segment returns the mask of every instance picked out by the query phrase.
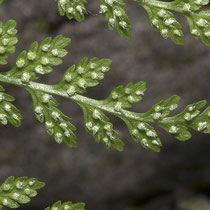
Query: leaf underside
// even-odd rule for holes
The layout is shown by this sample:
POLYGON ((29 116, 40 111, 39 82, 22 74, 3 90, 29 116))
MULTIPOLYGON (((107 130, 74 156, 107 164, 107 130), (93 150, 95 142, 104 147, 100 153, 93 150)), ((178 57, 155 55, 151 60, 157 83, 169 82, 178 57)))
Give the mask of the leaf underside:
MULTIPOLYGON (((38 79, 43 75, 53 71, 53 66, 61 65, 63 57, 67 54, 66 48, 71 40, 62 36, 58 36, 53 39, 49 37, 45 39, 39 45, 36 41, 31 45, 27 51, 23 51, 17 58, 15 63, 11 70, 4 73, 0 73, 0 80, 23 87, 31 94, 34 105, 34 112, 37 118, 41 123, 45 123, 46 130, 51 135, 53 135, 57 143, 64 143, 70 147, 74 147, 77 145, 75 133, 75 126, 69 122, 70 118, 63 114, 58 107, 58 103, 53 97, 54 94, 70 99, 77 103, 82 109, 84 113, 84 120, 86 131, 93 135, 96 141, 104 143, 108 148, 112 147, 122 152, 124 144, 120 136, 106 115, 106 112, 123 120, 127 126, 133 139, 144 147, 155 151, 159 151, 162 144, 153 126, 156 125, 162 128, 176 139, 183 141, 189 139, 191 135, 187 128, 190 128, 208 134, 210 133, 210 107, 208 107, 201 113, 201 109, 206 105, 206 101, 202 101, 189 105, 180 113, 174 116, 169 116, 173 110, 177 108, 180 97, 175 95, 156 104, 145 113, 137 113, 126 110, 132 107, 132 104, 140 101, 146 90, 146 82, 138 82, 135 84, 130 83, 124 86, 120 86, 112 90, 109 96, 104 100, 96 100, 80 95, 87 91, 87 88, 97 86, 100 80, 104 79, 104 74, 110 70, 111 60, 107 59, 91 58, 93 59, 84 58, 76 65, 70 66, 66 71, 61 81, 54 85, 47 85, 33 81, 38 79)), ((0 123, 7 124, 8 121, 15 126, 20 126, 21 117, 17 108, 10 103, 15 99, 13 97, 3 92, 4 88, 0 86, 0 123)), ((0 35, 0 40, 4 34, 4 33, 0 35)), ((5 47, 10 46, 9 42, 5 47)), ((16 24, 12 22, 13 27, 16 24)))
MULTIPOLYGON (((31 201, 31 198, 35 197, 37 195, 37 191, 45 186, 45 183, 39 181, 35 178, 21 177, 16 178, 12 176, 9 176, 3 183, 0 187, 0 209, 2 209, 6 207, 13 209, 17 208, 21 205, 25 204, 31 201)), ((51 206, 44 209, 45 210, 84 210, 85 208, 85 204, 83 203, 77 203, 73 204, 72 202, 66 202, 62 203, 61 201, 57 201, 51 206)))
MULTIPOLYGON (((150 23, 155 31, 159 31, 162 37, 166 39, 169 38, 176 44, 182 44, 184 43, 182 27, 181 25, 174 15, 177 13, 181 14, 186 18, 189 25, 190 32, 192 36, 196 39, 200 39, 205 45, 210 45, 210 10, 207 10, 205 6, 209 4, 209 0, 176 0, 169 2, 158 1, 150 0, 133 0, 138 4, 144 8, 148 14, 150 23)), ((122 0, 100 0, 100 8, 99 12, 103 15, 108 24, 108 25, 111 30, 116 29, 120 36, 130 38, 132 26, 131 28, 130 20, 125 10, 126 3, 122 0)), ((88 13, 85 6, 88 2, 85 0, 58 0, 58 9, 61 16, 67 16, 69 20, 74 19, 77 21, 82 21, 88 13)), ((13 45, 11 40, 14 35, 15 35, 16 31, 12 30, 7 30, 2 28, 2 24, 0 21, 0 34, 5 31, 9 31, 9 33, 6 32, 6 36, 8 36, 10 40, 11 45, 6 47, 7 43, 1 46, 2 40, 0 40, 0 64, 6 64, 6 60, 7 54, 14 53, 14 48, 13 46, 17 41, 17 39, 13 39, 13 45)), ((7 27, 14 28, 14 21, 7 23, 9 24, 4 26, 7 27)), ((0 0, 0 4, 4 1, 0 0)))
POLYGON ((21 121, 22 117, 19 112, 19 110, 10 102, 12 102, 16 99, 14 97, 5 93, 4 94, 4 89, 0 84, 0 123, 4 125, 6 125, 9 121, 13 126, 18 127, 21 125, 21 121))
MULTIPOLYGON (((187 20, 190 28, 190 32, 195 39, 199 39, 206 45, 210 45, 210 10, 206 10, 205 6, 209 4, 209 0, 176 0, 169 2, 158 1, 148 0, 133 0, 138 4, 144 8, 148 14, 150 23, 154 30, 159 31, 162 37, 166 39, 169 38, 176 44, 184 44, 183 33, 181 25, 175 17, 174 14, 179 13, 183 15, 187 20)), ((129 18, 125 10, 126 3, 122 0, 100 0, 100 8, 99 12, 103 15, 108 24, 108 26, 111 30, 116 29, 119 35, 127 38, 131 36, 131 29, 132 29, 129 18)), ((74 19, 77 21, 81 21, 85 19, 85 15, 87 15, 87 10, 85 6, 88 2, 85 0, 58 0, 58 7, 60 15, 64 16, 65 14, 70 20, 74 19)))
POLYGON ((37 194, 37 190, 44 187, 45 185, 44 183, 39 181, 35 178, 22 177, 16 178, 12 176, 8 177, 0 187, 0 210, 4 207, 14 208, 18 208, 21 204, 25 204, 29 202, 30 202, 31 198, 35 197, 37 194))

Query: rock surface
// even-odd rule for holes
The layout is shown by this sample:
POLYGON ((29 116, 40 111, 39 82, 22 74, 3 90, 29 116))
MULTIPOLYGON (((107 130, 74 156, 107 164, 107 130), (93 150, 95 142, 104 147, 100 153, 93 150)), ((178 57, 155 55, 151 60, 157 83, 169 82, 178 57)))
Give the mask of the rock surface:
MULTIPOLYGON (((10 175, 36 177, 46 182, 47 186, 40 193, 30 204, 25 205, 19 209, 41 209, 58 200, 78 202, 83 200, 86 204, 86 210, 121 210, 133 205, 141 206, 141 210, 179 210, 177 203, 181 200, 192 196, 201 195, 210 196, 210 166, 209 162, 210 156, 210 136, 193 132, 193 138, 186 142, 178 142, 161 130, 157 130, 164 145, 160 153, 145 150, 131 139, 125 126, 120 120, 113 119, 116 128, 121 134, 126 143, 124 152, 118 152, 112 149, 107 150, 102 144, 95 143, 92 137, 85 132, 82 113, 79 107, 72 102, 59 98, 61 110, 72 118, 72 122, 77 126, 78 148, 70 149, 63 145, 56 144, 53 139, 47 135, 44 126, 38 123, 34 116, 32 102, 29 94, 20 88, 5 86, 9 93, 16 97, 16 104, 22 112, 23 118, 22 126, 18 129, 11 126, 0 126, 0 182, 10 175)), ((110 31, 101 15, 88 15, 85 21, 78 23, 59 16, 57 9, 57 0, 6 0, 0 8, 0 19, 4 22, 11 18, 17 20, 19 42, 17 46, 16 54, 9 57, 9 65, 1 67, 0 71, 5 71, 11 67, 16 57, 23 49, 27 49, 34 40, 40 41, 47 36, 54 36, 61 34, 72 39, 72 43, 68 49, 69 53, 64 59, 64 63, 51 74, 44 77, 43 81, 47 83, 53 83, 61 79, 64 71, 71 65, 78 62, 84 56, 92 57, 109 58, 113 60, 112 69, 98 87, 89 89, 87 95, 97 99, 105 98, 113 87, 131 82, 146 81, 148 89, 142 101, 133 108, 138 112, 145 111, 155 103, 176 93, 181 96, 180 110, 186 105, 206 98, 209 106, 210 100, 209 88, 210 70, 210 48, 195 40, 189 35, 187 26, 184 20, 185 46, 177 46, 169 40, 165 40, 149 26, 147 15, 144 10, 133 3, 128 4, 127 10, 133 27, 131 39, 120 38, 115 32, 110 31)), ((90 1, 88 8, 93 14, 98 14, 98 1, 90 1)))

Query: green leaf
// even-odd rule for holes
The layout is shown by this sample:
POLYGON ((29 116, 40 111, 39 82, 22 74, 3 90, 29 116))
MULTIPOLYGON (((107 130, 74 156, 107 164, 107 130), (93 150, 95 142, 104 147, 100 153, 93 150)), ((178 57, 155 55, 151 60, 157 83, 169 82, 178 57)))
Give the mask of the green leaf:
POLYGON ((171 113, 171 111, 175 110, 178 106, 177 104, 180 99, 180 97, 176 95, 174 95, 169 98, 170 99, 164 100, 163 100, 153 106, 150 110, 143 114, 141 115, 145 118, 151 118, 156 121, 159 120, 161 120, 167 116, 171 113))
POLYGON ((207 45, 210 45, 210 22, 209 24, 210 16, 210 10, 200 10, 209 3, 209 0, 176 0, 169 2, 158 1, 148 0, 135 0, 138 4, 142 6, 147 12, 149 16, 151 26, 157 31, 160 31, 161 35, 165 38, 171 38, 174 43, 179 44, 184 44, 183 37, 183 33, 181 29, 181 25, 178 22, 174 17, 174 16, 171 12, 179 13, 183 15, 187 18, 190 28, 191 33, 195 39, 201 39, 202 42, 207 45))
POLYGON ((184 111, 177 115, 173 117, 168 118, 167 120, 171 122, 165 125, 159 125, 172 135, 179 140, 186 140, 190 138, 191 134, 187 131, 187 127, 189 127, 200 132, 206 133, 210 133, 210 107, 209 107, 202 113, 200 113, 200 109, 204 107, 206 105, 206 101, 201 101, 187 106, 184 110, 184 111))
POLYGON ((58 7, 60 15, 64 16, 65 14, 70 20, 72 19, 76 19, 74 20, 80 21, 84 20, 85 16, 86 13, 87 15, 87 9, 86 11, 85 4, 88 2, 85 0, 58 0, 58 7))
POLYGON ((0 0, 0 4, 3 3, 3 0, 0 0))
POLYGON ((201 115, 199 109, 206 105, 205 101, 198 102, 194 104, 188 105, 186 109, 178 115, 171 117, 167 117, 171 112, 178 107, 177 103, 180 99, 180 97, 175 95, 166 100, 161 101, 153 106, 150 110, 145 113, 138 114, 133 112, 131 118, 128 113, 124 111, 124 108, 128 108, 132 105, 130 104, 128 99, 132 97, 133 98, 130 102, 136 102, 142 98, 134 98, 136 93, 143 93, 146 88, 144 82, 140 82, 134 85, 130 84, 125 87, 121 86, 113 90, 111 94, 107 99, 102 102, 102 104, 108 107, 108 110, 112 109, 116 111, 114 115, 119 117, 125 122, 128 127, 130 133, 133 138, 136 142, 140 142, 145 148, 151 149, 155 151, 159 151, 162 145, 160 140, 154 128, 149 124, 155 124, 161 127, 177 139, 183 141, 188 139, 192 136, 188 130, 188 127, 201 132, 206 133, 210 133, 210 108, 209 106, 201 115), (126 91, 129 86, 131 89, 135 87, 139 87, 130 91, 126 91))
POLYGON ((104 77, 104 73, 110 70, 111 59, 103 59, 99 60, 98 58, 93 58, 89 60, 86 57, 81 60, 77 66, 74 65, 69 68, 64 75, 64 76, 61 82, 54 86, 55 88, 59 90, 66 91, 70 97, 76 93, 82 93, 86 92, 86 88, 89 87, 93 87, 99 84, 98 80, 102 80, 104 77))
POLYGON ((133 105, 131 104, 134 103, 138 102, 142 99, 141 95, 144 95, 144 91, 146 90, 146 83, 144 82, 139 82, 135 84, 130 83, 124 87, 122 85, 118 87, 113 90, 112 91, 110 95, 110 96, 102 103, 110 105, 114 107, 116 111, 120 111, 123 108, 129 108, 133 105))
POLYGON ((41 123, 45 122, 46 129, 49 135, 53 135, 54 134, 55 141, 60 144, 64 141, 66 145, 70 147, 74 147, 77 146, 76 140, 76 137, 73 131, 76 130, 75 126, 69 122, 70 118, 65 115, 57 108, 56 107, 58 104, 52 95, 47 94, 39 91, 34 91, 30 89, 28 89, 32 96, 34 105, 34 110, 36 117, 41 123))
MULTIPOLYGON (((5 65, 3 64, 7 64, 7 63, 6 59, 8 54, 11 54, 15 52, 15 48, 14 46, 18 41, 18 40, 15 36, 17 32, 18 31, 14 28, 16 27, 16 22, 13 20, 8 20, 4 26, 2 22, 0 22, 0 64, 5 65)), ((0 3, 2 3, 1 1, 0 3)))
POLYGON ((119 35, 123 37, 129 37, 131 36, 130 32, 131 28, 130 21, 126 13, 123 9, 126 5, 123 0, 100 0, 100 13, 102 13, 105 19, 108 23, 109 28, 112 30, 115 28, 116 28, 119 35))
POLYGON ((55 203, 50 207, 45 208, 44 210, 83 210, 85 209, 85 205, 84 203, 80 203, 72 204, 72 202, 66 202, 62 203, 61 201, 58 201, 55 203))
POLYGON ((209 0, 183 0, 185 1, 181 0, 174 0, 171 4, 175 7, 179 7, 183 9, 184 12, 189 12, 193 11, 196 12, 200 10, 200 8, 202 8, 204 6, 209 4, 209 0))
POLYGON ((33 178, 22 177, 16 178, 12 176, 8 177, 0 187, 0 209, 4 207, 14 208, 18 208, 20 204, 25 204, 29 202, 30 202, 31 198, 36 196, 37 194, 37 190, 44 187, 46 185, 42 182, 39 182, 37 179, 33 178))
POLYGON ((181 26, 175 18, 173 14, 167 10, 145 5, 143 5, 147 12, 150 20, 150 23, 154 30, 159 31, 162 37, 166 39, 169 38, 171 38, 174 43, 178 44, 182 44, 184 43, 183 38, 183 33, 181 29, 181 26))
POLYGON ((124 120, 128 127, 131 135, 134 139, 136 142, 140 142, 145 148, 149 148, 155 151, 160 151, 160 148, 162 145, 159 138, 158 139, 157 134, 154 128, 152 127, 146 122, 145 121, 147 118, 147 121, 151 121, 151 119, 155 121, 155 124, 158 124, 158 121, 162 120, 167 116, 169 115, 171 111, 177 108, 177 103, 180 99, 180 97, 175 95, 166 100, 161 101, 155 105, 147 112, 141 115, 145 120, 135 120, 127 119, 124 117, 121 118, 124 120))
MULTIPOLYGON (((170 113, 173 110, 177 108, 177 103, 180 98, 177 96, 173 96, 168 99, 163 101, 162 101, 154 106, 147 112, 141 115, 142 117, 147 118, 153 118, 154 121, 155 119, 155 124, 159 125, 161 127, 174 137, 179 140, 183 141, 188 139, 192 137, 191 136, 190 132, 188 131, 188 127, 189 127, 195 130, 205 133, 210 133, 210 107, 207 108, 204 112, 200 114, 200 109, 204 106, 206 105, 206 101, 201 101, 187 106, 184 110, 184 111, 179 114, 175 115, 176 116, 166 118, 170 113)), ((148 132, 148 128, 147 130, 145 125, 144 127, 141 121, 141 124, 136 127, 140 127, 143 129, 139 129, 145 132, 148 132)), ((154 137, 158 135, 154 133, 154 137)), ((149 141, 148 138, 147 141, 149 141)))
MULTIPOLYGON (((188 21, 190 27, 190 31, 194 38, 197 39, 201 39, 202 42, 207 45, 210 45, 210 24, 208 20, 204 18, 200 17, 197 17, 197 15, 185 15, 188 21)), ((210 15, 210 10, 209 13, 210 15)))
MULTIPOLYGON (((148 0, 134 0, 147 11, 149 17, 150 23, 154 30, 159 31, 162 37, 166 39, 169 38, 176 44, 184 44, 182 27, 175 17, 173 13, 178 13, 183 15, 187 18, 190 28, 191 33, 195 39, 201 39, 202 42, 207 45, 210 45, 210 10, 205 10, 204 6, 209 5, 209 0, 176 0, 172 1, 148 0)), ((123 0, 100 0, 100 13, 102 13, 105 19, 108 23, 109 28, 112 30, 116 28, 119 35, 123 37, 130 37, 131 33, 130 32, 132 28, 130 24, 130 21, 124 9, 126 5, 123 0)), ((58 0, 58 5, 59 11, 62 16, 66 15, 69 19, 73 18, 78 21, 84 20, 87 11, 84 5, 88 2, 85 0, 58 0)))
POLYGON ((14 97, 3 92, 4 90, 4 89, 0 84, 0 123, 7 126, 8 120, 13 126, 18 127, 21 125, 21 121, 22 117, 20 114, 18 109, 11 103, 9 102, 13 102, 15 99, 14 97))
POLYGON ((24 83, 28 83, 29 81, 34 79, 38 79, 40 75, 46 74, 52 72, 52 69, 53 70, 51 66, 56 66, 61 64, 62 63, 62 59, 61 58, 65 56, 67 52, 64 48, 70 43, 70 39, 62 37, 61 35, 56 37, 52 40, 53 39, 49 37, 42 41, 40 45, 40 47, 37 42, 35 42, 30 46, 28 52, 24 51, 18 56, 16 60, 16 64, 13 67, 7 74, 9 76, 13 76, 19 79, 24 83))
POLYGON ((153 150, 154 151, 159 152, 162 145, 160 140, 157 136, 157 134, 154 128, 147 123, 143 121, 127 119, 126 117, 121 117, 121 119, 125 122, 128 127, 130 134, 137 143, 141 143, 141 144, 144 148, 153 150))
POLYGON ((114 148, 120 151, 124 150, 123 149, 124 144, 120 138, 120 136, 118 132, 113 129, 113 125, 109 120, 109 119, 103 112, 98 109, 94 108, 90 106, 86 106, 81 104, 78 104, 82 107, 84 114, 84 119, 85 125, 87 132, 88 132, 93 135, 96 141, 97 142, 98 142, 102 141, 106 146, 108 148, 112 146, 114 148))
MULTIPOLYGON (((201 39, 202 42, 207 45, 210 45, 210 27, 209 18, 207 18, 201 14, 199 14, 199 12, 201 8, 209 3, 209 0, 188 0, 184 1, 180 0, 177 0, 173 2, 173 6, 177 8, 181 8, 183 9, 183 13, 187 19, 190 27, 190 31, 194 38, 197 39, 201 39)), ((207 12, 205 13, 210 15, 210 10, 204 12, 207 12)))

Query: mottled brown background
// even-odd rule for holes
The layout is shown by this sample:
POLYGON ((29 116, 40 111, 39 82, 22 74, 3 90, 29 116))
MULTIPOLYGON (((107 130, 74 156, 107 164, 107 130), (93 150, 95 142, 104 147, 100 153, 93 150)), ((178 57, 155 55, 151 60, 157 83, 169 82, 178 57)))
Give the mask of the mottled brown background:
MULTIPOLYGON (((141 210, 181 210, 179 203, 192 197, 210 196, 210 136, 193 132, 193 138, 186 142, 179 142, 168 135, 163 130, 157 130, 164 145, 160 153, 145 150, 134 142, 129 135, 126 127, 120 120, 113 118, 112 120, 125 142, 125 152, 119 152, 112 149, 107 150, 104 145, 95 143, 93 137, 85 132, 82 113, 79 106, 66 99, 58 98, 61 110, 72 118, 72 122, 77 126, 78 148, 72 149, 65 146, 56 144, 53 138, 47 135, 44 126, 34 118, 32 101, 29 94, 24 89, 5 85, 8 92, 16 97, 16 106, 20 109, 23 116, 23 122, 21 128, 15 128, 11 126, 0 126, 0 182, 10 175, 36 177, 48 184, 31 203, 19 209, 42 209, 57 200, 78 202, 83 200, 86 204, 86 210, 122 210, 130 206, 141 206, 141 210)), ((72 43, 68 49, 69 53, 64 59, 64 63, 60 66, 55 68, 55 72, 44 77, 42 81, 51 84, 61 79, 64 72, 70 65, 78 62, 83 56, 113 59, 112 69, 98 87, 90 88, 87 95, 94 98, 99 99, 107 97, 111 89, 119 85, 142 80, 147 82, 148 89, 142 101, 134 107, 135 111, 141 112, 146 110, 155 103, 176 93, 182 97, 179 109, 180 110, 186 105, 205 98, 210 106, 209 82, 210 76, 210 48, 205 46, 199 41, 194 40, 189 33, 186 20, 178 17, 184 26, 185 46, 177 46, 169 40, 165 40, 157 33, 153 31, 148 22, 148 18, 144 10, 132 2, 128 2, 127 10, 133 27, 131 39, 120 38, 117 33, 109 30, 102 16, 88 15, 85 21, 78 23, 59 16, 57 9, 57 0, 5 0, 4 4, 0 6, 0 19, 4 22, 11 18, 17 20, 18 35, 19 41, 15 55, 9 56, 9 64, 0 67, 1 71, 8 70, 13 64, 18 53, 27 48, 35 40, 40 41, 47 36, 54 36, 61 34, 72 39, 72 43)), ((94 14, 98 13, 99 1, 90 0, 87 8, 94 14)))

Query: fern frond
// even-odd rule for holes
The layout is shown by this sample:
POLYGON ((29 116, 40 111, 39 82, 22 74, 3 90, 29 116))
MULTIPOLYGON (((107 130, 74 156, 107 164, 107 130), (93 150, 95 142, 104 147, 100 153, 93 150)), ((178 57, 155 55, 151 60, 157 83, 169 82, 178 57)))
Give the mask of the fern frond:
POLYGON ((4 125, 5 125, 9 122, 16 127, 19 127, 21 125, 21 121, 22 117, 19 112, 19 110, 10 102, 12 102, 16 99, 14 97, 3 92, 4 90, 4 89, 0 84, 0 123, 4 125))
POLYGON ((47 73, 52 71, 51 65, 56 65, 61 63, 60 57, 64 56, 67 52, 63 49, 70 40, 58 35, 52 42, 50 38, 45 39, 39 47, 37 43, 31 45, 33 46, 29 52, 35 52, 36 55, 33 60, 28 59, 26 52, 17 59, 16 64, 11 70, 5 73, 0 73, 0 81, 25 88, 32 95, 35 114, 40 122, 45 122, 47 131, 50 135, 54 135, 56 142, 60 143, 64 141, 68 146, 72 147, 76 146, 75 135, 73 132, 76 128, 69 122, 69 118, 62 113, 57 107, 58 104, 52 95, 56 95, 64 97, 74 101, 81 107, 84 113, 84 119, 86 130, 93 135, 97 142, 102 141, 108 148, 112 146, 120 151, 123 149, 124 144, 120 137, 119 133, 114 129, 112 124, 109 119, 104 113, 108 113, 122 119, 128 127, 130 133, 134 140, 142 144, 145 148, 149 148, 155 151, 160 151, 161 144, 153 125, 157 125, 176 138, 181 141, 189 139, 191 135, 188 130, 188 127, 204 133, 210 134, 210 106, 201 114, 200 109, 207 103, 204 101, 189 105, 183 112, 172 117, 167 116, 176 108, 179 100, 179 96, 173 96, 156 104, 147 113, 137 113, 126 110, 133 105, 132 104, 140 101, 146 89, 146 82, 139 82, 135 84, 129 83, 128 85, 115 88, 105 100, 96 100, 80 95, 85 92, 87 87, 92 87, 97 85, 100 80, 104 78, 104 73, 110 70, 111 60, 94 58, 91 59, 83 58, 76 67, 76 65, 71 66, 64 74, 63 79, 57 84, 53 85, 49 85, 33 82, 32 79, 37 79, 39 75, 35 70, 36 66, 43 65, 43 57, 50 61, 48 67, 49 71, 43 71, 47 73), (62 53, 53 57, 51 52, 55 49, 62 53), (17 63, 22 58, 25 64, 20 67, 17 63), (28 74, 27 80, 23 78, 23 74, 28 74))
MULTIPOLYGON (((16 24, 17 23, 13 20, 10 20, 5 23, 7 24, 2 24, 4 23, 0 22, 0 64, 7 64, 7 63, 6 59, 8 54, 11 54, 15 52, 15 47, 13 46, 17 43, 18 39, 15 36, 17 32, 16 28, 15 30, 16 24)), ((1 1, 0 3, 2 3, 1 1)))
POLYGON ((62 203, 61 201, 58 201, 55 203, 50 207, 43 209, 46 210, 84 210, 85 205, 84 203, 80 203, 72 204, 72 202, 66 202, 62 203))
POLYGON ((12 176, 8 177, 0 187, 0 210, 4 207, 14 208, 18 208, 21 204, 25 204, 29 202, 30 202, 31 198, 35 197, 37 194, 37 190, 44 187, 46 185, 42 182, 39 182, 37 179, 33 178, 22 177, 16 178, 12 176))
POLYGON ((4 0, 0 0, 0 4, 3 3, 4 0))
MULTIPOLYGON (((179 44, 184 44, 182 26, 175 17, 173 13, 179 13, 186 17, 189 25, 191 34, 195 39, 199 39, 206 45, 210 45, 210 10, 205 10, 204 6, 209 5, 209 0, 176 0, 168 2, 163 1, 159 0, 133 0, 145 9, 149 17, 150 23, 154 30, 159 31, 164 39, 170 38, 174 43, 179 44)), ((124 9, 126 5, 123 0, 100 0, 100 8, 99 13, 103 14, 104 18, 108 23, 109 28, 112 30, 116 28, 119 35, 123 37, 130 37, 131 26, 129 18, 126 13, 124 9)), ((62 16, 65 15, 70 19, 74 18, 75 20, 80 21, 84 19, 87 12, 84 5, 87 3, 86 0, 58 0, 58 5, 59 11, 62 16)))
MULTIPOLYGON (((177 44, 184 44, 182 27, 175 17, 173 13, 179 13, 186 17, 190 28, 190 32, 195 39, 199 39, 206 45, 210 45, 210 10, 203 10, 203 7, 209 4, 209 0, 176 0, 169 2, 165 2, 157 0, 134 0, 147 11, 149 17, 150 23, 154 30, 159 31, 164 39, 171 38, 172 41, 177 44)), ((125 37, 130 37, 131 26, 130 21, 124 9, 126 5, 123 0, 100 0, 100 14, 101 12, 108 23, 109 28, 112 30, 116 28, 119 35, 125 37)), ((6 54, 12 53, 16 49, 12 46, 18 41, 15 37, 12 44, 12 39, 16 33, 14 21, 9 21, 4 27, 0 21, 0 64, 6 64, 6 54), (11 44, 7 46, 8 42, 11 44)), ((62 16, 66 15, 70 19, 74 19, 78 21, 84 20, 87 13, 85 6, 87 2, 86 0, 58 0, 58 7, 59 11, 62 16)), ((47 68, 51 62, 44 57, 43 59, 43 66, 37 67, 37 73, 42 74, 52 70, 47 68), (40 68, 44 66, 44 69, 40 68)), ((17 60, 17 66, 23 66, 27 56, 25 51, 20 56, 20 61, 17 60)), ((35 54, 40 52, 36 43, 30 47, 37 49, 33 49, 35 54)), ((50 58, 53 56, 58 56, 56 49, 51 53, 46 53, 50 58)), ((33 61, 34 54, 32 54, 31 61, 33 61)), ((49 52, 47 48, 47 43, 46 44, 46 52, 49 52)), ((48 38, 46 42, 51 42, 48 38)), ((0 0, 0 4, 4 1, 0 0)))
POLYGON ((73 19, 78 20, 76 21, 81 21, 85 19, 85 14, 87 14, 87 9, 86 11, 85 4, 88 2, 85 0, 58 0, 58 7, 60 15, 62 16, 66 15, 70 20, 73 19))

